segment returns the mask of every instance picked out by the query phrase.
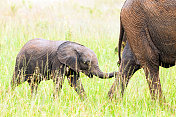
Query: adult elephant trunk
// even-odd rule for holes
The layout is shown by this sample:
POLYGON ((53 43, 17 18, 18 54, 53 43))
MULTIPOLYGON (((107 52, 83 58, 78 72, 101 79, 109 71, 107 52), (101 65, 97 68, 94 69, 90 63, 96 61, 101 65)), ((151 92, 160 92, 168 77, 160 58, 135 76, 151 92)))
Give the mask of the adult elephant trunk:
POLYGON ((113 78, 111 77, 117 76, 118 73, 116 72, 105 73, 101 71, 99 67, 97 66, 94 71, 93 74, 94 75, 102 79, 113 78))

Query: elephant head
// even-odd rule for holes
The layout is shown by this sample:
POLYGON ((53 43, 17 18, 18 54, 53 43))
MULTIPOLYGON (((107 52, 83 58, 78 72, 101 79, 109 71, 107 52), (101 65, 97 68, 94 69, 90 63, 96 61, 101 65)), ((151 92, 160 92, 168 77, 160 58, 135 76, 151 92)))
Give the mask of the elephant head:
POLYGON ((59 46, 57 52, 57 56, 60 62, 64 64, 72 69, 77 72, 81 72, 88 76, 88 77, 92 78, 93 76, 94 75, 100 78, 109 78, 114 77, 115 73, 116 72, 106 73, 102 72, 99 67, 98 64, 98 60, 95 53, 90 49, 84 46, 74 42, 67 41, 59 46))

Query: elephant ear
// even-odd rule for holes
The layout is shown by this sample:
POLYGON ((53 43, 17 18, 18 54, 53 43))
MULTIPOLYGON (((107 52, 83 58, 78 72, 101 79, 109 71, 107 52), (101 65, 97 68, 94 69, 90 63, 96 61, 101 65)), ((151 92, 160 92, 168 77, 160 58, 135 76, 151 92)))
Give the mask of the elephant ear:
POLYGON ((57 56, 59 60, 61 63, 66 65, 72 69, 77 72, 80 72, 80 65, 78 61, 79 61, 79 54, 78 50, 80 47, 80 45, 76 43, 67 41, 68 42, 65 42, 58 47, 57 52, 57 56))

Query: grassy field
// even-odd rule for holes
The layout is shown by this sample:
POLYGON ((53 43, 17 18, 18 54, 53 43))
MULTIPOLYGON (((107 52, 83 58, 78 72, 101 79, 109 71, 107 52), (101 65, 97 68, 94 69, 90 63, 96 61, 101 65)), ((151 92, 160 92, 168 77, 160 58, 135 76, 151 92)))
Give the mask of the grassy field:
POLYGON ((15 88, 15 91, 8 91, 8 87, 13 74, 16 56, 23 45, 29 40, 35 38, 42 38, 50 40, 68 40, 77 42, 82 44, 93 50, 97 55, 100 67, 104 71, 109 72, 118 70, 117 64, 118 56, 114 54, 114 48, 118 45, 119 25, 119 18, 120 10, 125 0, 57 0, 8 0, 10 1, 2 0, 0 2, 0 80, 0 116, 4 117, 15 116, 19 117, 24 116, 32 117, 33 116, 54 116, 58 117, 75 116, 107 116, 105 117, 114 116, 114 117, 121 116, 162 116, 164 117, 175 116, 176 100, 176 78, 175 67, 167 69, 160 68, 160 75, 162 87, 167 103, 172 108, 160 106, 157 102, 152 101, 150 97, 149 90, 144 74, 143 70, 140 70, 134 74, 125 92, 123 100, 119 99, 111 101, 108 98, 107 94, 114 81, 114 78, 105 80, 98 79, 97 77, 90 79, 81 73, 81 78, 83 85, 88 97, 87 101, 81 101, 76 93, 68 84, 67 80, 65 80, 63 87, 60 93, 60 97, 58 99, 54 99, 52 94, 54 89, 52 81, 43 81, 39 86, 37 95, 31 99, 30 87, 26 82, 15 88))

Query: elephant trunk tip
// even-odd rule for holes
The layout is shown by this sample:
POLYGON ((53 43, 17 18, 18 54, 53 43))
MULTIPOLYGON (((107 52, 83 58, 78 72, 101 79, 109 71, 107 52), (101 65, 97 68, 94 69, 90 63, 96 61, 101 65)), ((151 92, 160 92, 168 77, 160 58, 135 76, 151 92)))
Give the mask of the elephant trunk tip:
POLYGON ((115 71, 111 73, 107 73, 105 76, 105 78, 111 78, 115 76, 115 78, 118 74, 119 73, 115 71))
POLYGON ((92 74, 102 79, 112 78, 113 77, 118 75, 118 72, 116 71, 108 73, 104 72, 102 72, 99 68, 98 66, 96 69, 96 70, 97 71, 92 74))
POLYGON ((116 72, 106 73, 102 74, 104 75, 99 75, 99 78, 106 79, 114 77, 114 76, 117 77, 118 73, 119 72, 114 71, 116 72))

